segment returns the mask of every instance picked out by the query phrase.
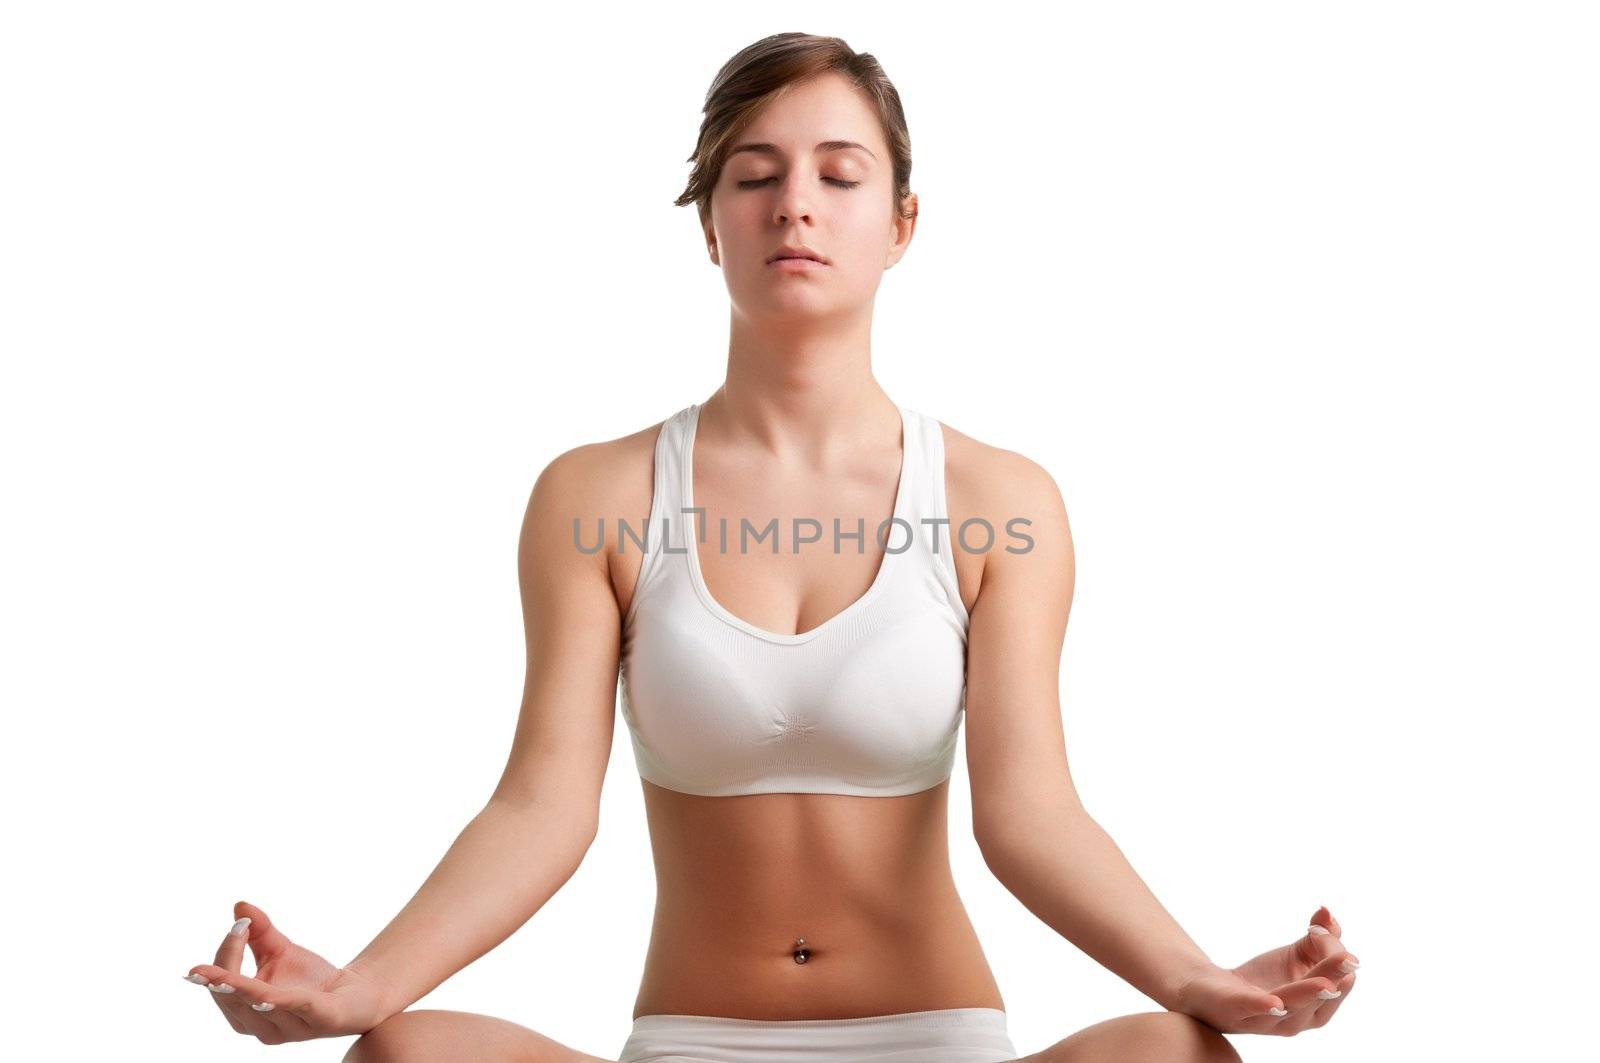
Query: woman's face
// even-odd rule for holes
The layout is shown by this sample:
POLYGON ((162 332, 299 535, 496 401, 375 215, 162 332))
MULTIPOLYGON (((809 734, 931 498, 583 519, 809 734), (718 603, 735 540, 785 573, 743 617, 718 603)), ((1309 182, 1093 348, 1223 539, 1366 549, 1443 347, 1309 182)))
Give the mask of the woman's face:
MULTIPOLYGON (((745 317, 775 321, 855 315, 872 302, 884 271, 900 258, 909 244, 916 219, 897 218, 890 150, 868 99, 842 76, 830 73, 791 87, 789 92, 769 105, 736 140, 712 192, 708 243, 713 261, 721 266, 736 311, 745 317), (768 259, 786 245, 806 246, 825 263, 773 264, 768 259)), ((915 210, 915 196, 906 205, 915 210)))

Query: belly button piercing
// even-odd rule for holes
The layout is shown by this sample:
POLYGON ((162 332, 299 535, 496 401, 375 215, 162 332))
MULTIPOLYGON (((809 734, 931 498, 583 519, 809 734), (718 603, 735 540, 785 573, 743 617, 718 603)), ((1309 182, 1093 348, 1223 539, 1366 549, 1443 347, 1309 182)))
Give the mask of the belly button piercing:
POLYGON ((802 964, 806 963, 809 957, 810 953, 804 946, 805 939, 802 937, 797 939, 795 948, 793 952, 793 959, 798 964, 802 964))

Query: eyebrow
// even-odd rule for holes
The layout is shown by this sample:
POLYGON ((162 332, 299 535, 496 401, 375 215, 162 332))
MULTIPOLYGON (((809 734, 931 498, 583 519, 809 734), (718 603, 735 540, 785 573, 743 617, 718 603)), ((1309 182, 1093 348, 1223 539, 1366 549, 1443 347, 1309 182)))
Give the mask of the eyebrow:
MULTIPOLYGON (((844 140, 828 140, 819 143, 814 150, 819 153, 849 149, 860 149, 876 160, 876 155, 860 143, 844 140)), ((781 151, 775 144, 761 142, 741 144, 731 149, 728 154, 729 158, 738 153, 749 152, 766 155, 780 155, 781 151)))

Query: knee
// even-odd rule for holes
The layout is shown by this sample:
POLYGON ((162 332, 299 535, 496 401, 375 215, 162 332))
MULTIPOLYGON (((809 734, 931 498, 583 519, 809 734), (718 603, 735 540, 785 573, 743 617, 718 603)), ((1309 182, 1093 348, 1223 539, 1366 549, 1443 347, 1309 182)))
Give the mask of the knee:
POLYGON ((1230 1041, 1215 1028, 1187 1014, 1167 1012, 1175 1029, 1174 1037, 1178 1044, 1178 1050, 1173 1057, 1174 1063, 1242 1063, 1241 1057, 1230 1041))
POLYGON ((439 1054, 440 1047, 430 1032, 434 1024, 430 1023, 426 1012, 406 1011, 391 1016, 356 1039, 343 1057, 342 1063, 421 1063, 442 1058, 439 1054))
POLYGON ((1142 1015, 1141 1046, 1140 1057, 1163 1063, 1242 1063, 1241 1057, 1228 1039, 1216 1029, 1187 1014, 1168 1011, 1142 1015))

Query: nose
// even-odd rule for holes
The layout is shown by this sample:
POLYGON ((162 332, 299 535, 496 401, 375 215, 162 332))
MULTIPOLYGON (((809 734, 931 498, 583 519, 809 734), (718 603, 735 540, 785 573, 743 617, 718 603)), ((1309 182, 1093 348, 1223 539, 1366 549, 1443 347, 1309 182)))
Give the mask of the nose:
POLYGON ((803 219, 810 222, 812 208, 810 202, 811 179, 799 173, 798 169, 786 176, 780 187, 779 194, 774 205, 774 222, 780 225, 803 219))

